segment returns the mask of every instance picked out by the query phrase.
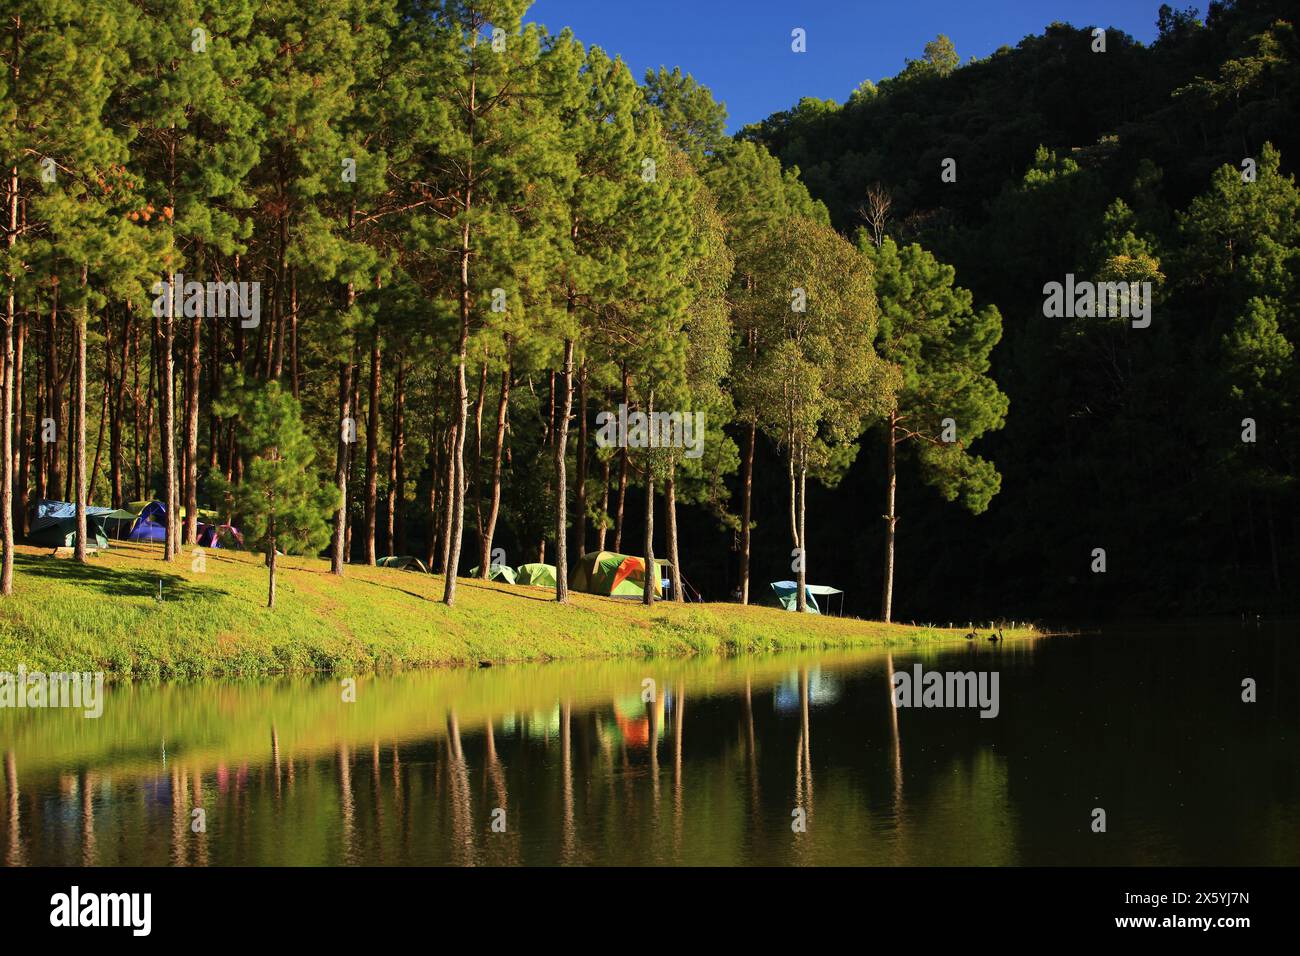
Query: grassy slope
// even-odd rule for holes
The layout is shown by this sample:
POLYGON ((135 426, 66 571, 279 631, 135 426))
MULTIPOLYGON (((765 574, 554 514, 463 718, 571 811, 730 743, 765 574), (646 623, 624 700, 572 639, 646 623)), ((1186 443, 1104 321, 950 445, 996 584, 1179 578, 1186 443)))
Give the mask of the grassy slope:
POLYGON ((442 578, 389 569, 349 566, 343 580, 329 575, 327 562, 306 558, 281 558, 276 609, 265 608, 267 573, 258 555, 218 550, 206 552, 206 571, 194 572, 189 555, 169 567, 160 559, 160 545, 116 544, 83 566, 39 548, 17 546, 15 595, 0 602, 0 669, 101 670, 142 677, 335 670, 353 672, 392 667, 559 658, 768 652, 777 650, 862 647, 960 639, 961 631, 812 616, 801 618, 783 610, 727 604, 676 605, 665 601, 648 610, 635 602, 575 594, 567 607, 556 604, 547 590, 461 579, 455 608, 441 605, 442 578), (165 600, 156 601, 159 578, 165 600))

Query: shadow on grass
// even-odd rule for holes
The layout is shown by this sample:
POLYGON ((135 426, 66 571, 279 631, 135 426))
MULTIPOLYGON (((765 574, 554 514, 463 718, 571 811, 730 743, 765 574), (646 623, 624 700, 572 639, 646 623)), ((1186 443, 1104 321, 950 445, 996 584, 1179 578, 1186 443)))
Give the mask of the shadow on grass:
POLYGON ((74 559, 15 554, 15 568, 42 578, 83 586, 98 594, 111 597, 143 596, 157 596, 160 579, 164 600, 209 600, 220 595, 229 595, 226 590, 209 586, 198 586, 174 574, 145 570, 127 570, 80 563, 74 559))

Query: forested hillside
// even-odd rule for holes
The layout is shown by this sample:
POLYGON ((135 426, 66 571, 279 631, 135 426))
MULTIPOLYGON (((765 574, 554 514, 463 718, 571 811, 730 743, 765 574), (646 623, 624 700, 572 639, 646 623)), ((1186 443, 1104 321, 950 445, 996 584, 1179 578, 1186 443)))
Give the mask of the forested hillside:
MULTIPOLYGON (((915 466, 901 465, 899 566, 907 609, 1032 606, 1039 611, 1099 615, 1120 611, 1257 612, 1294 603, 1299 572, 1300 508, 1296 486, 1300 388, 1296 362, 1300 193, 1293 180, 1300 127, 1300 52, 1292 4, 1269 0, 1211 3, 1204 16, 1160 7, 1158 40, 1148 48, 1107 30, 1104 52, 1095 52, 1091 25, 1053 25, 983 60, 963 63, 942 37, 895 77, 859 86, 843 105, 810 99, 743 131, 795 169, 845 234, 883 220, 885 233, 901 246, 915 242, 956 270, 956 281, 1002 314, 1002 340, 992 354, 992 376, 1010 400, 1006 424, 978 444, 1001 474, 1001 490, 977 519, 941 501, 915 466), (1118 320, 1045 318, 1043 286, 1066 277, 1152 281, 1155 293, 1150 327, 1138 329, 1118 320), (1106 549, 1106 573, 1092 573, 1093 548, 1106 549), (945 158, 955 160, 955 182, 942 178, 945 158)), ((841 490, 869 525, 884 503, 885 437, 877 426, 841 490)), ((822 532, 862 555, 862 576, 874 582, 881 567, 875 544, 858 546, 833 516, 822 532)))

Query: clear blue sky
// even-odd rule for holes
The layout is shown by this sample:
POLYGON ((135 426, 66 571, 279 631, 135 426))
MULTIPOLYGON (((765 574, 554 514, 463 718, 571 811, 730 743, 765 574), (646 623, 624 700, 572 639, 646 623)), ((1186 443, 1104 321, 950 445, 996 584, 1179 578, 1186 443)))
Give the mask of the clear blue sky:
MULTIPOLYGON (((1143 43, 1154 40, 1158 0, 800 0, 537 0, 526 17, 556 32, 569 25, 581 41, 623 57, 639 80, 647 68, 681 66, 728 105, 730 132, 792 105, 805 95, 844 101, 862 79, 878 80, 901 71, 905 58, 920 57, 924 44, 942 32, 951 38, 963 60, 986 56, 1004 44, 1010 47, 1054 21, 1121 29, 1143 43), (791 53, 791 31, 799 26, 807 32, 807 53, 791 53)), ((1206 6, 1193 0, 1178 0, 1173 7, 1206 6)))

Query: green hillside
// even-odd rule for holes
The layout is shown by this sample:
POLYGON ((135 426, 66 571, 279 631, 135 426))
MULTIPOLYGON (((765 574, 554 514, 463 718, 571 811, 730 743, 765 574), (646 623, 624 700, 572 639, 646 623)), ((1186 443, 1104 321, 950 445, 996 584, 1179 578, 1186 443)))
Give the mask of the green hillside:
MULTIPOLYGON (((966 631, 794 614, 777 609, 726 604, 657 604, 651 611, 636 602, 575 594, 569 606, 557 605, 548 590, 462 579, 456 606, 440 604, 442 578, 392 569, 349 566, 343 580, 330 575, 325 560, 281 557, 276 609, 265 608, 266 573, 259 557, 245 552, 207 551, 201 572, 187 555, 169 567, 160 558, 160 547, 116 542, 84 566, 40 548, 16 547, 17 585, 13 599, 0 606, 0 669, 102 670, 128 677, 174 677, 324 670, 354 672, 389 668, 548 659, 757 653, 778 650, 844 648, 959 640, 966 631)), ((1033 631, 1022 628, 1005 636, 1026 636, 1033 631)))

